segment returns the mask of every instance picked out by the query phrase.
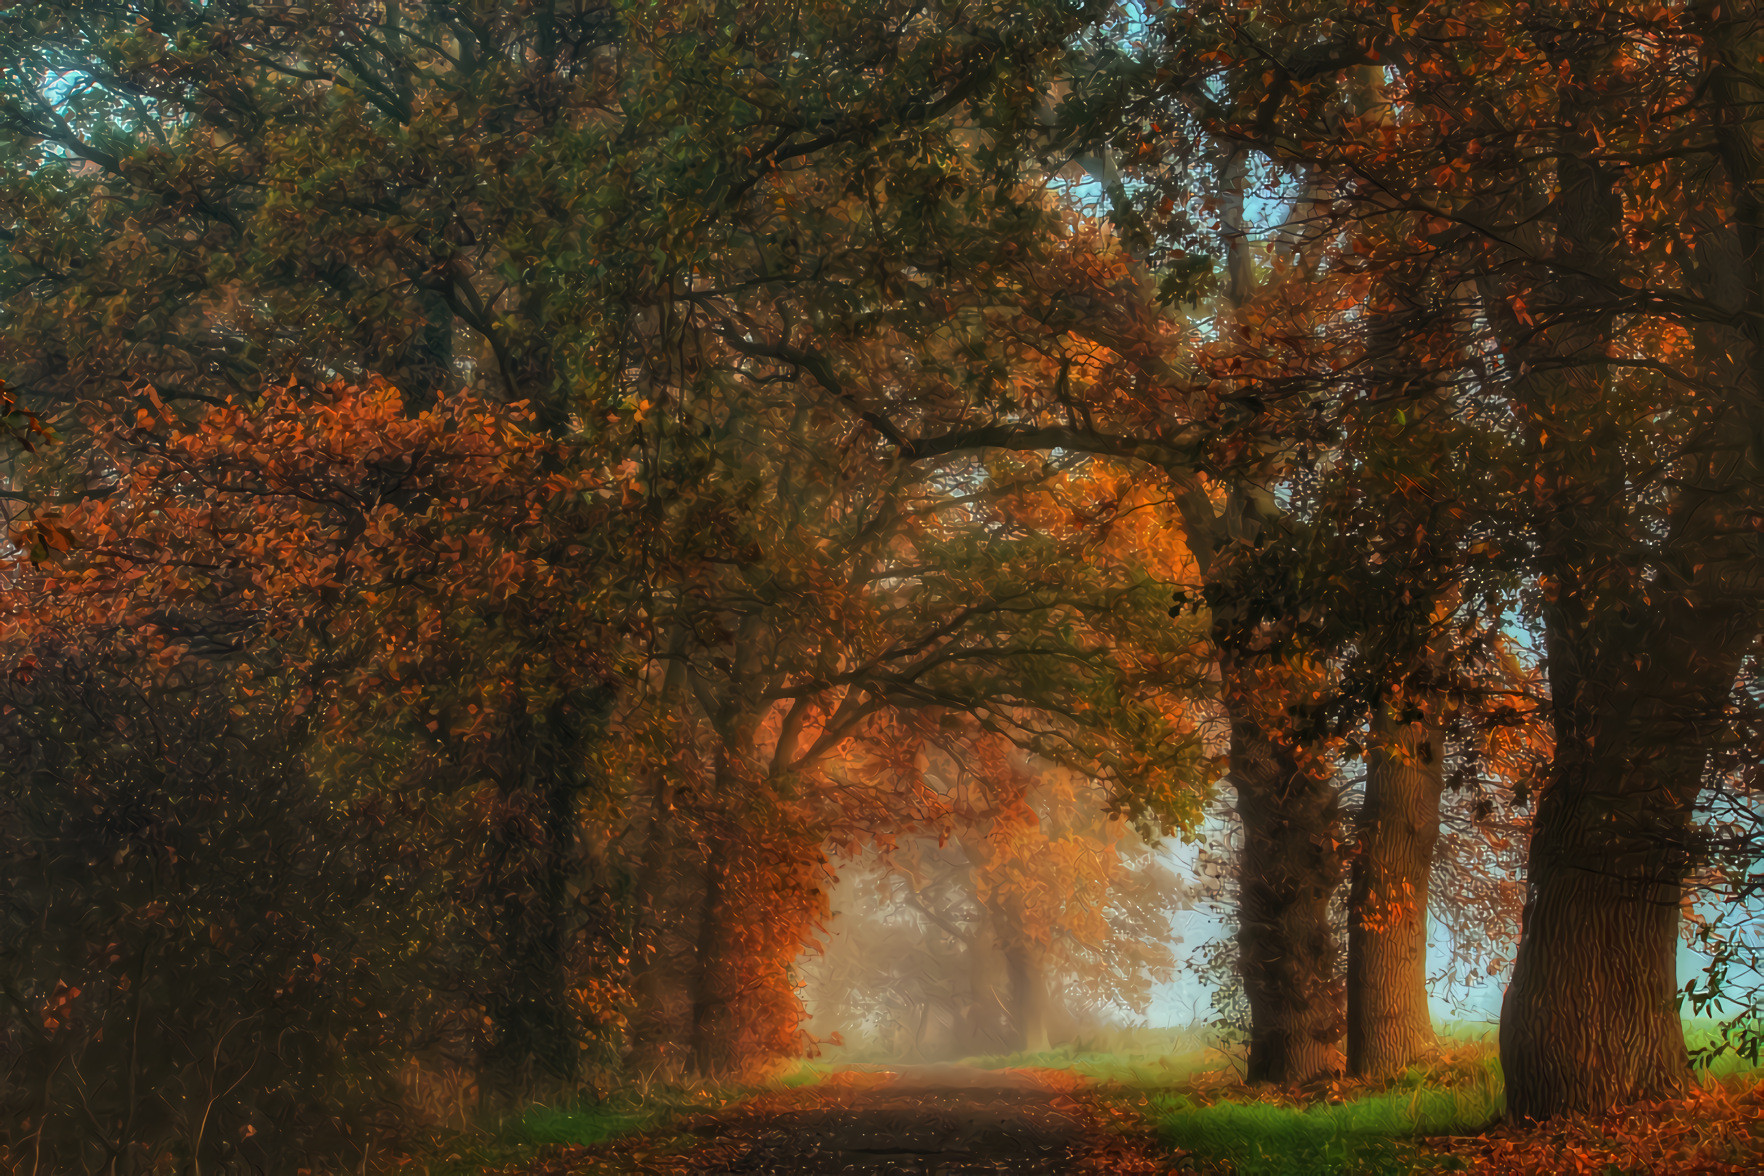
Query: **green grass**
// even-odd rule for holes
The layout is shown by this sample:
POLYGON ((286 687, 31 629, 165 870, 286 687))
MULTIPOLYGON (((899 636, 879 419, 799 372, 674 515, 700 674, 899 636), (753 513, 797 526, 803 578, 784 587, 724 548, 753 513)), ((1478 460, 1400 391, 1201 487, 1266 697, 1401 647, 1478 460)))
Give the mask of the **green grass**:
POLYGON ((517 1150, 555 1144, 594 1145, 614 1137, 657 1125, 672 1115, 696 1109, 688 1105, 669 1107, 653 1104, 621 1110, 615 1103, 564 1108, 547 1106, 530 1106, 519 1117, 496 1132, 494 1140, 507 1148, 517 1150))
POLYGON ((1339 1095, 1306 1100, 1257 1093, 1237 1083, 1243 1060, 1239 1054, 1205 1046, 1194 1034, 1162 1041, 1121 1041, 1108 1051, 1069 1046, 1049 1051, 969 1058, 965 1063, 983 1068, 1042 1067, 1071 1070, 1093 1080, 1106 1095, 1128 1104, 1165 1144, 1239 1176, 1304 1176, 1343 1173, 1392 1176, 1422 1169, 1435 1159, 1414 1146, 1417 1136, 1477 1133, 1494 1120, 1501 1110, 1504 1090, 1489 1026, 1451 1026, 1443 1033, 1448 1047, 1445 1061, 1416 1067, 1376 1089, 1344 1087, 1339 1095), (1178 1051, 1158 1052, 1163 1044, 1175 1045, 1178 1051))
POLYGON ((1071 1070, 1095 1081, 1150 1085, 1173 1082, 1225 1063, 1224 1055, 1209 1046, 1209 1034, 1202 1028, 1173 1028, 1120 1027, 1099 1030, 1070 1043, 1042 1052, 978 1056, 961 1059, 963 1064, 983 1069, 1034 1067, 1071 1070))
POLYGON ((1425 1067, 1415 1068, 1384 1089, 1306 1104, 1268 1101, 1210 1100, 1208 1091, 1150 1090, 1139 1109, 1167 1145, 1228 1166, 1239 1176, 1282 1176, 1289 1173, 1352 1173, 1379 1176, 1415 1171, 1427 1158, 1412 1143, 1419 1136, 1474 1133, 1486 1127, 1500 1112, 1503 1094, 1498 1062, 1490 1055, 1456 1063, 1445 1078, 1425 1067))

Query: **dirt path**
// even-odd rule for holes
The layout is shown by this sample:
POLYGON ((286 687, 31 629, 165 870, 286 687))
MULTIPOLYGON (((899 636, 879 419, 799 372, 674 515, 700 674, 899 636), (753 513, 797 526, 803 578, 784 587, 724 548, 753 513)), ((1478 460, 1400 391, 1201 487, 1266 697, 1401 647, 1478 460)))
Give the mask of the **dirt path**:
POLYGON ((570 1173, 637 1173, 656 1176, 697 1174, 844 1173, 956 1176, 985 1173, 1163 1173, 1179 1170, 1111 1126, 1069 1073, 1032 1070, 984 1071, 955 1066, 840 1071, 815 1087, 761 1096, 720 1112, 674 1125, 668 1139, 641 1137, 554 1157, 559 1166, 524 1169, 531 1176, 570 1173), (682 1133, 704 1140, 681 1149, 677 1142, 682 1133))

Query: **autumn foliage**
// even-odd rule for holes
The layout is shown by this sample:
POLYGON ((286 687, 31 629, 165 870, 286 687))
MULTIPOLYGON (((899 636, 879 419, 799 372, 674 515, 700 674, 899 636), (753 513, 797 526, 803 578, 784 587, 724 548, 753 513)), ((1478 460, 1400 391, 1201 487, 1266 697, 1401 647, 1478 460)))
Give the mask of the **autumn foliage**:
MULTIPOLYGON (((0 749, 0 1162, 40 1171, 291 1171, 368 1163, 421 1128, 631 1080, 742 1075, 849 1036, 914 1055, 1033 1050, 1143 1008, 1173 967, 1167 916, 1189 897, 1158 841, 1211 838, 1209 896, 1230 927, 1211 951, 1253 1083, 1386 1082, 1435 1051, 1430 991, 1510 971, 1501 1052, 1514 1120, 1564 1119, 1560 1154, 1630 1162, 1579 1137, 1623 1104, 1695 1101, 1680 1002, 1739 1012, 1730 1039, 1757 1045, 1742 965, 1758 878, 1759 535, 1764 526, 1764 225, 1755 12, 1701 4, 976 3, 569 0, 309 4, 33 0, 0 9, 0 749), (1723 955, 1704 986, 1680 980, 1676 945, 1688 927, 1723 955), (1430 933, 1451 939, 1447 974, 1429 974, 1430 933)), ((1703 1142, 1642 1128, 1683 1108, 1628 1120, 1638 1162, 1703 1163, 1703 1142)), ((1495 1134, 1465 1153, 1484 1166, 1533 1162, 1535 1138, 1495 1134)))

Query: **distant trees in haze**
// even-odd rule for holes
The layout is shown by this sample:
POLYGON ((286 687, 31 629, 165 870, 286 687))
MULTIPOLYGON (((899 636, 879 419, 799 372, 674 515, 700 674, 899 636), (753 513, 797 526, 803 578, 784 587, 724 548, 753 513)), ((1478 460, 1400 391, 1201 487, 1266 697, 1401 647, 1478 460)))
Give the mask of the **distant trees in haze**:
POLYGON ((1118 1018, 1145 1011, 1155 985, 1172 977, 1169 916, 1189 901, 1181 881, 1124 822, 1110 819, 1092 788, 1070 774, 981 747, 965 755, 933 750, 930 769, 945 806, 922 830, 870 851, 845 868, 831 898, 837 913, 824 947, 807 961, 805 1000, 815 1033, 861 1051, 916 1060, 1046 1051, 1051 1043, 1098 1032, 1118 1018))

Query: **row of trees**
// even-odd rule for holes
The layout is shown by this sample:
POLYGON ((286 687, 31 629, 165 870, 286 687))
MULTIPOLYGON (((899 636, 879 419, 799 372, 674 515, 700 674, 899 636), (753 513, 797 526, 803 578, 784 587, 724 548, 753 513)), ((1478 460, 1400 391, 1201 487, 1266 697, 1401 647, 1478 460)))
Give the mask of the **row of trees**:
POLYGON ((170 1155, 215 1169, 365 1149, 447 1074, 504 1095, 635 1066, 717 1072, 805 1047, 796 973, 841 862, 864 857, 968 963, 970 988, 945 1004, 951 1034, 1038 1045, 1052 988, 1133 996, 1160 967, 1120 820, 1148 835, 1195 828, 1216 776, 1234 801, 1235 964, 1248 1006, 1252 1079, 1395 1071, 1430 1046, 1425 970, 1430 879, 1471 859, 1437 857, 1442 795, 1497 845, 1515 807, 1531 813, 1523 929, 1501 1033, 1512 1111, 1533 1118, 1665 1092, 1686 1078, 1674 950, 1686 885, 1749 886, 1759 351, 1749 14, 1716 7, 1183 5, 331 0, 298 8, 233 0, 36 1, 1 12, 0 348, 12 404, 3 781, 5 1148, 35 1164, 133 1172, 170 1155), (968 871, 959 911, 926 874, 968 871), (1087 781, 1051 809, 1030 780, 1087 781), (985 992, 1014 1016, 982 1026, 985 992), (1330 910, 1347 901, 1345 959, 1330 910))
MULTIPOLYGON (((1126 70, 1162 73, 1147 89, 1114 88, 1115 101, 1169 135, 1117 137, 1144 175, 1141 207, 1156 239, 1177 244, 1155 218, 1163 200, 1188 199, 1214 174, 1226 236, 1244 241, 1232 175, 1256 176, 1285 209, 1264 273, 1227 271, 1216 360, 1229 397, 1254 400, 1232 433, 1263 465, 1262 486, 1291 486, 1274 528, 1308 579, 1341 552, 1365 570, 1338 573, 1366 614, 1333 641, 1344 683, 1369 670, 1373 730, 1397 699, 1410 747, 1438 744, 1428 727, 1464 692, 1500 689, 1489 658, 1516 616, 1536 631, 1549 744, 1536 778, 1523 933, 1501 1023, 1509 1109, 1520 1118, 1595 1109, 1677 1088, 1687 1069, 1675 995, 1680 906, 1694 873, 1736 881, 1752 869, 1743 834, 1717 850, 1698 819, 1714 794, 1745 800, 1750 666, 1756 635, 1756 325, 1753 311, 1756 127, 1750 69, 1751 13, 1722 9, 1562 6, 1453 12, 1216 5, 1163 13, 1157 49, 1126 70)), ((1284 821, 1322 831, 1301 799, 1302 759, 1269 788, 1234 770, 1240 806, 1271 802, 1284 821)), ((1373 760, 1367 810, 1389 802, 1414 829, 1433 825, 1422 773, 1398 772, 1382 787, 1373 760)), ((1377 887, 1381 843, 1399 860, 1413 844, 1362 836, 1361 883, 1377 887)), ((1262 908, 1314 927, 1297 895, 1262 908)), ((1317 746, 1296 729, 1281 744, 1317 746)))

